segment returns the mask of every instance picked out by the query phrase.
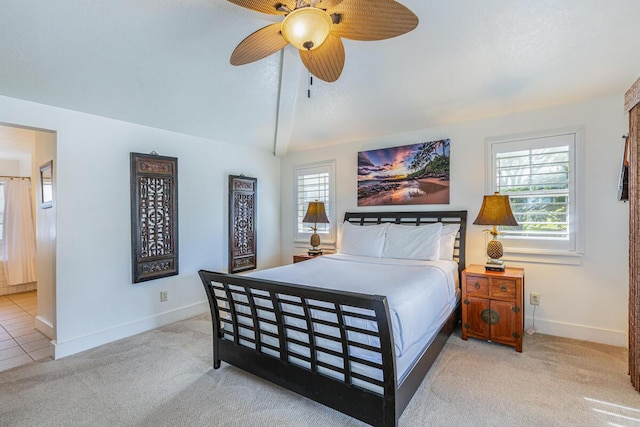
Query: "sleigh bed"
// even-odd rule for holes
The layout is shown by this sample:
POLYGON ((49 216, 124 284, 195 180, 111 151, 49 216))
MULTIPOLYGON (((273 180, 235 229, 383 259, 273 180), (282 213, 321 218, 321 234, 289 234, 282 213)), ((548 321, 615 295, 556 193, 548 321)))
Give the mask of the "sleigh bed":
POLYGON ((440 211, 436 212, 373 212, 345 213, 340 253, 245 275, 218 273, 203 270, 199 271, 210 305, 213 329, 213 365, 217 370, 223 361, 372 425, 394 426, 458 322, 460 306, 459 278, 465 264, 466 211, 440 211), (372 244, 364 233, 380 236, 372 244), (378 243, 383 244, 382 256, 375 256, 378 243), (430 247, 426 256, 422 253, 425 245, 430 247), (438 241, 434 240, 435 230, 439 230, 438 241), (357 250, 374 251, 363 255, 357 250))

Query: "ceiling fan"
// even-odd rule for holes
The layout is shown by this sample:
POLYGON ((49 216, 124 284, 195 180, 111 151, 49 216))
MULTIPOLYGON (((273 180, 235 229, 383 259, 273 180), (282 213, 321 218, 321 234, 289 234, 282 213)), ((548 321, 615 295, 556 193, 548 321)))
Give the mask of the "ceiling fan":
POLYGON ((339 78, 345 62, 345 53, 341 38, 366 41, 381 40, 404 34, 414 29, 418 24, 418 17, 406 7, 394 0, 284 0, 277 2, 270 0, 227 0, 232 3, 261 13, 284 16, 283 21, 261 28, 244 39, 233 51, 230 61, 232 65, 244 65, 264 58, 282 49, 290 43, 299 50, 301 60, 310 73, 327 82, 333 82, 339 78))

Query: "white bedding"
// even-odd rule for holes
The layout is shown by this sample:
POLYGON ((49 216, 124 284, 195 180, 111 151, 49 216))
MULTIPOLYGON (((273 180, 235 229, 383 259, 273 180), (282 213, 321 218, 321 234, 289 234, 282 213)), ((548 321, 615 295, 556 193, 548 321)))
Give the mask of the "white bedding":
MULTIPOLYGON (((458 268, 457 262, 443 260, 431 261, 363 257, 335 253, 299 263, 251 273, 248 276, 323 288, 387 296, 391 317, 396 357, 401 358, 407 351, 412 355, 416 352, 415 345, 432 339, 427 335, 437 331, 456 303, 458 268)), ((402 373, 403 369, 398 369, 398 374, 402 373)))

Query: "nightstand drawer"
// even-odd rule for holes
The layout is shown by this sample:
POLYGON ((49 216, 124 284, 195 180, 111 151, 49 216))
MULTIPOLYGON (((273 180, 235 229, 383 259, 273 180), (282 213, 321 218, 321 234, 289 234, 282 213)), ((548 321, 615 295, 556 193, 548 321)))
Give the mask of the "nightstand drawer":
POLYGON ((487 277, 475 276, 468 275, 466 278, 466 293, 470 295, 480 295, 489 296, 489 280, 487 277))
POLYGON ((516 299, 516 281, 507 279, 499 279, 493 278, 491 282, 490 293, 492 297, 506 298, 511 299, 516 299))

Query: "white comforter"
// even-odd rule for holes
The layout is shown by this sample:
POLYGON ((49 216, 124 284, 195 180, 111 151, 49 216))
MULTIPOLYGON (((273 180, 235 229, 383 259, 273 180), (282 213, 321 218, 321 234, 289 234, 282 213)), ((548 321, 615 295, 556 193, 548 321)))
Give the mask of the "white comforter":
POLYGON ((414 344, 421 340, 430 328, 433 322, 440 321, 444 312, 448 312, 456 299, 456 291, 457 263, 450 261, 425 261, 398 259, 363 257, 339 254, 318 257, 314 259, 294 264, 251 273, 249 276, 323 288, 386 296, 389 304, 396 356, 400 357, 414 344))

